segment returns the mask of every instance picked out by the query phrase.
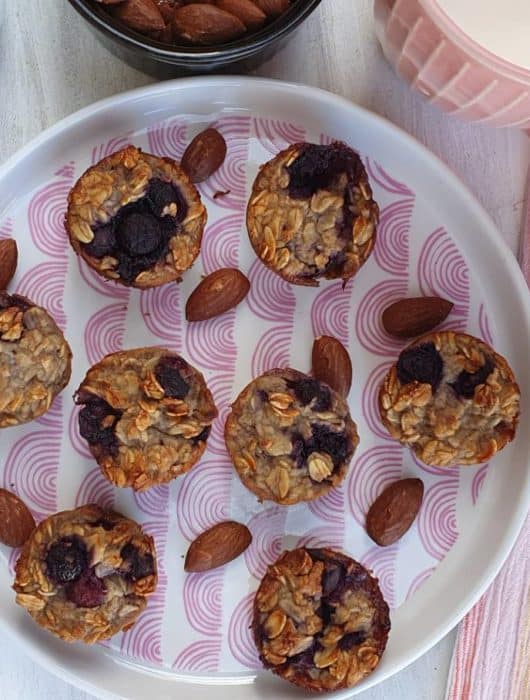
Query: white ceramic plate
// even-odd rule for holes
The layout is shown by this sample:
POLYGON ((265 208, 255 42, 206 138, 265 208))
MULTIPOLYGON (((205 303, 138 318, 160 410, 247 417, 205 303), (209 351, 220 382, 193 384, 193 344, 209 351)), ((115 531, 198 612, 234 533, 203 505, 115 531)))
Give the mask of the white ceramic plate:
MULTIPOLYGON (((423 467, 387 437, 377 418, 375 395, 381 377, 403 345, 387 338, 380 327, 381 311, 389 302, 407 293, 435 293, 452 299, 456 305, 446 325, 484 337, 509 359, 522 387, 524 426, 529 382, 530 308, 527 288, 515 260, 486 214, 452 173, 421 145, 386 121, 328 93, 305 87, 263 80, 232 78, 198 78, 164 83, 110 98, 63 120, 13 157, 0 171, 0 235, 17 237, 20 263, 13 287, 49 308, 74 347, 73 381, 45 417, 27 426, 1 432, 0 484, 19 492, 37 517, 95 499, 136 517, 156 537, 160 560, 160 585, 147 610, 131 631, 95 648, 64 644, 37 628, 27 614, 15 605, 10 587, 14 555, 4 549, 0 563, 0 601, 3 624, 42 665, 80 687, 103 697, 172 699, 180 693, 190 698, 268 699, 301 695, 269 674, 259 672, 248 628, 252 595, 265 568, 284 548, 301 542, 340 548, 374 569, 392 609, 392 630, 382 664, 355 692, 381 681, 419 657, 454 626, 485 590, 510 550, 528 508, 530 433, 524 432, 487 467, 443 470, 423 467), (178 157, 194 134, 214 122, 228 141, 228 157, 222 169, 200 188, 210 216, 200 259, 181 284, 141 293, 105 284, 77 261, 67 245, 62 225, 67 190, 89 164, 130 141, 156 153, 178 157), (289 364, 308 371, 311 339, 322 331, 340 337, 352 354, 355 377, 349 403, 362 440, 343 488, 318 502, 286 509, 256 502, 234 476, 222 444, 222 426, 230 401, 253 375, 271 366, 289 364), (79 437, 71 396, 89 365, 108 351, 143 344, 165 344, 179 350, 207 376, 221 413, 201 464, 172 484, 137 496, 106 484, 79 437), (376 251, 352 284, 324 283, 318 290, 292 288, 264 268, 252 253, 244 229, 244 207, 257 167, 292 140, 324 141, 342 139, 362 153, 382 212, 376 251), (402 475, 420 475, 426 486, 424 505, 415 525, 396 546, 376 548, 362 528, 365 511, 385 483, 402 475), (236 265, 251 277, 252 293, 234 312, 193 327, 183 323, 183 304, 202 273, 223 265, 236 265), (191 539, 209 524, 229 516, 249 524, 255 542, 243 556, 223 569, 202 575, 184 576, 181 559, 191 539)), ((337 698, 350 697, 352 690, 336 693, 337 698)))

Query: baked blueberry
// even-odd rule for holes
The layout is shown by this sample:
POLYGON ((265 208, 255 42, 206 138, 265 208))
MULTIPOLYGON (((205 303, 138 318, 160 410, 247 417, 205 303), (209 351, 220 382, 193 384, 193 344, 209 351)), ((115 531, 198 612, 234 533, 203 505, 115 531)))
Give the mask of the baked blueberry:
POLYGON ((300 548, 284 553, 267 571, 257 591, 254 603, 253 634, 262 663, 275 674, 307 691, 333 691, 354 686, 375 669, 385 649, 390 628, 389 610, 379 588, 377 580, 359 563, 341 553, 326 549, 312 549, 300 548))
POLYGON ((202 375, 179 355, 163 348, 154 347, 129 350, 108 355, 90 369, 77 391, 76 401, 81 407, 78 419, 80 435, 87 440, 90 450, 107 478, 118 487, 130 486, 136 490, 143 490, 158 484, 165 483, 188 471, 198 460, 204 451, 212 422, 217 414, 213 400, 202 375))
POLYGON ((147 598, 155 589, 157 581, 156 554, 152 538, 145 534, 137 523, 113 511, 105 510, 96 505, 86 505, 75 509, 55 514, 41 521, 24 545, 16 566, 15 590, 17 603, 26 609, 38 624, 66 641, 78 640, 89 643, 104 639, 130 627, 146 606, 147 598))
POLYGON ((293 369, 277 369, 268 372, 255 379, 242 391, 233 404, 225 426, 225 441, 236 470, 243 483, 262 500, 273 500, 284 505, 315 499, 341 483, 347 472, 349 464, 358 443, 357 431, 345 400, 325 384, 293 369))
POLYGON ((445 466, 473 464, 487 461, 514 438, 519 416, 520 392, 512 371, 506 360, 480 339, 466 334, 449 331, 439 331, 419 338, 402 352, 386 376, 379 392, 379 406, 382 419, 391 436, 403 444, 411 447, 420 460, 434 466, 445 466))
POLYGON ((343 142, 335 142, 329 145, 298 143, 287 148, 262 166, 254 182, 247 210, 247 227, 251 243, 256 253, 269 268, 293 284, 318 286, 320 278, 346 280, 354 276, 368 258, 374 246, 379 212, 378 207, 373 198, 365 169, 358 154, 343 142))
POLYGON ((90 266, 103 276, 125 285, 143 288, 156 286, 171 281, 180 280, 182 273, 192 265, 199 252, 206 219, 206 212, 197 190, 185 173, 175 161, 145 153, 131 145, 108 156, 87 170, 76 183, 69 195, 65 225, 73 248, 90 266))

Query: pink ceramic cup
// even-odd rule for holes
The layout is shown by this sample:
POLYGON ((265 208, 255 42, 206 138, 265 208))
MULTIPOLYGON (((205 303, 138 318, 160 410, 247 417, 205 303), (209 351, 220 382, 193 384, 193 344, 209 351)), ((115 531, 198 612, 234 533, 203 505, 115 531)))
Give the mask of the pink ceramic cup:
POLYGON ((440 108, 463 119, 498 126, 530 129, 530 70, 515 65, 493 54, 474 41, 457 26, 443 11, 435 0, 375 0, 376 31, 385 55, 400 76, 440 108))

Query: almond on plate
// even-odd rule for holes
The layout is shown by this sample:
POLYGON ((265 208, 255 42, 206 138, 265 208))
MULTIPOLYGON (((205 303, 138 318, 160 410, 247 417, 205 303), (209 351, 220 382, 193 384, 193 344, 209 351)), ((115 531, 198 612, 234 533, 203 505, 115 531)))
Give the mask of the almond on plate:
POLYGON ((404 298, 392 304, 384 310, 382 317, 382 324, 388 334, 401 338, 408 338, 421 335, 431 330, 441 323, 449 314, 453 307, 453 303, 440 297, 430 296, 432 297, 420 297, 404 298))
POLYGON ((389 546, 398 540, 406 533, 413 523, 422 504, 424 489, 423 481, 417 478, 406 478, 394 482, 384 489, 369 509, 366 520, 366 529, 369 536, 378 544, 382 546, 389 546))
POLYGON ((352 379, 352 365, 348 352, 339 340, 330 336, 324 335, 318 337, 314 340, 312 352, 312 372, 314 377, 319 380, 324 382, 344 397, 347 397, 351 387, 352 379))
POLYGON ((195 136, 186 149, 181 160, 181 166, 194 183, 202 182, 212 175, 222 164, 226 156, 227 147, 225 140, 218 130, 212 128, 208 128, 195 136))
POLYGON ((223 521, 210 528, 197 537, 191 544, 186 555, 184 569, 188 572, 203 572, 224 565, 239 556, 250 544, 252 540, 252 535, 246 526, 235 521, 223 521))
POLYGON ((250 288, 250 283, 246 276, 235 268, 221 268, 207 276, 203 279, 191 294, 186 303, 185 314, 188 321, 199 321, 209 319, 225 312, 239 304, 247 294, 250 288))
POLYGON ((12 239, 2 239, 0 242, 0 290, 5 290, 15 273, 18 260, 18 253, 16 241, 12 239))
POLYGON ((4 489, 0 488, 0 542, 11 547, 18 547, 23 545, 26 541, 35 527, 35 522, 33 516, 28 508, 20 498, 13 493, 4 489))
POLYGON ((260 9, 269 17, 274 17, 278 16, 288 9, 290 4, 290 0, 254 0, 260 9))

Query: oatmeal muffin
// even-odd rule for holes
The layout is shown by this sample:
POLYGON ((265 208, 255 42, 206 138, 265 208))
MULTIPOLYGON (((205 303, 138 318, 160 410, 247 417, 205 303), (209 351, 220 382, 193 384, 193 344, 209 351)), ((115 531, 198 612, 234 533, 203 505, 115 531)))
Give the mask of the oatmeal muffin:
POLYGON ((137 523, 115 512, 102 509, 96 505, 86 505, 75 509, 52 515, 39 524, 25 544, 16 565, 16 576, 13 588, 17 593, 16 602, 27 610, 38 624, 66 641, 79 640, 90 644, 109 637, 132 626, 147 604, 146 597, 155 590, 157 579, 155 550, 152 538, 144 533, 137 523))
POLYGON ((233 405, 225 426, 225 439, 228 451, 243 484, 257 495, 260 500, 272 500, 284 506, 318 498, 343 481, 359 440, 355 424, 351 418, 346 400, 325 384, 294 369, 276 369, 268 372, 253 380, 240 394, 233 405))
POLYGON ((202 374, 175 353, 159 347, 152 347, 117 352, 106 356, 88 371, 76 394, 76 403, 83 406, 79 414, 79 432, 88 442, 90 450, 107 478, 118 487, 132 486, 134 490, 143 490, 169 481, 191 469, 204 452, 211 425, 218 413, 202 374))
POLYGON ((365 169, 357 153, 343 143, 335 142, 330 145, 318 145, 303 143, 292 145, 262 166, 254 183, 247 211, 247 226, 251 243, 256 253, 269 268, 294 285, 319 286, 318 278, 346 280, 354 276, 370 255, 375 242, 378 207, 373 200, 365 169))
POLYGON ((180 280, 181 274, 191 266, 199 253, 202 235, 206 221, 206 212, 197 190, 185 173, 175 161, 144 153, 131 145, 105 158, 85 172, 70 191, 65 224, 73 249, 99 274, 127 286, 142 288, 154 287, 171 281, 180 280))
POLYGON ((514 438, 519 414, 520 392, 512 371, 506 360, 484 342, 470 335, 448 331, 443 331, 423 336, 407 347, 387 374, 380 390, 379 405, 383 422, 393 438, 410 447, 424 463, 435 466, 468 465, 487 461, 514 438))
POLYGON ((383 598, 376 579, 359 563, 340 553, 327 549, 310 549, 300 548, 282 554, 276 563, 269 567, 255 595, 253 625, 254 638, 263 665, 286 680, 309 691, 329 691, 352 687, 375 669, 385 649, 390 628, 389 609, 383 598))
POLYGON ((28 422, 44 414, 49 408, 55 396, 61 392, 68 383, 71 375, 71 350, 60 329, 47 311, 23 296, 0 292, 0 428, 13 426, 28 422))

